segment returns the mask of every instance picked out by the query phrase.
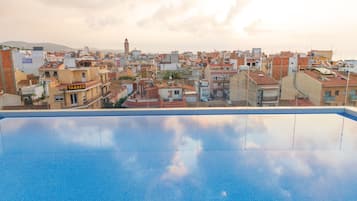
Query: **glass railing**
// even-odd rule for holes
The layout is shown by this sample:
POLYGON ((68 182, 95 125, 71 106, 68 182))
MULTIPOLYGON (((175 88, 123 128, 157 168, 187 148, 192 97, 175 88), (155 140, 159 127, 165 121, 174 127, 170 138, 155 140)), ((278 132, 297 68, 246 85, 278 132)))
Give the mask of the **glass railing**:
POLYGON ((357 101, 357 95, 350 95, 350 100, 353 101, 357 101))
POLYGON ((335 102, 336 101, 336 97, 334 96, 324 96, 324 102, 327 103, 335 102))
MULTIPOLYGON (((13 106, 17 108, 30 109, 28 105, 23 102, 24 89, 20 90, 23 86, 39 83, 43 84, 45 93, 41 94, 41 101, 54 109, 52 101, 56 94, 51 92, 63 91, 67 93, 75 90, 83 90, 99 85, 103 86, 110 85, 109 89, 115 94, 121 93, 126 86, 129 92, 144 97, 146 92, 152 94, 159 99, 161 98, 158 92, 158 88, 171 86, 172 82, 184 92, 195 92, 199 94, 199 86, 204 84, 210 88, 211 99, 197 99, 197 107, 205 107, 205 102, 209 102, 220 107, 241 106, 251 106, 245 103, 255 103, 260 94, 255 94, 255 88, 259 88, 258 84, 269 90, 281 89, 276 93, 282 106, 323 106, 328 105, 355 106, 357 102, 357 82, 356 60, 344 60, 332 61, 332 52, 326 57, 313 55, 312 51, 304 53, 283 52, 268 54, 260 52, 259 56, 249 51, 193 52, 189 55, 178 53, 179 59, 174 58, 175 62, 163 68, 161 64, 168 64, 172 62, 165 58, 169 53, 152 54, 151 60, 143 51, 140 56, 136 55, 102 51, 96 51, 100 56, 90 53, 91 56, 85 56, 74 51, 50 52, 43 50, 41 58, 31 67, 34 74, 40 74, 40 76, 29 75, 25 76, 25 72, 29 73, 30 69, 26 69, 21 63, 22 57, 27 58, 19 47, 0 46, 1 50, 12 63, 13 67, 24 70, 17 79, 8 84, 19 86, 10 86, 11 90, 3 90, 3 93, 9 93, 13 95, 19 95, 16 101, 10 100, 3 101, 5 109, 13 106), (214 89, 225 90, 217 96, 212 95, 214 89), (68 80, 70 76, 77 81, 72 83, 68 80), (221 86, 215 86, 220 82, 221 86)), ((118 95, 111 99, 113 105, 119 105, 122 101, 118 95)), ((269 98, 264 98, 264 101, 276 101, 269 98)), ((32 50, 28 50, 29 55, 32 50)))

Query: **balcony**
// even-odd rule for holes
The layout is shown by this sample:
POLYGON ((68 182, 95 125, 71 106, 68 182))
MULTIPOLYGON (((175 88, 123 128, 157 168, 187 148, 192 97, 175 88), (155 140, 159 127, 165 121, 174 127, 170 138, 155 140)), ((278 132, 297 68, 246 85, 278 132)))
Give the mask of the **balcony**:
POLYGON ((101 84, 102 82, 102 87, 108 86, 112 84, 111 83, 110 81, 105 81, 103 82, 102 80, 101 84))
POLYGON ((357 95, 355 93, 354 95, 350 95, 350 101, 357 101, 357 95))
POLYGON ((167 102, 179 101, 183 101, 183 98, 162 98, 162 101, 167 102))
POLYGON ((111 91, 106 91, 108 92, 103 92, 103 98, 106 98, 111 96, 111 91))
POLYGON ((267 102, 271 102, 278 101, 279 100, 278 96, 264 96, 262 100, 262 101, 267 102))
POLYGON ((324 103, 332 103, 336 102, 336 97, 334 96, 324 96, 324 103))
POLYGON ((179 98, 162 98, 160 101, 160 107, 163 108, 173 108, 182 107, 186 107, 186 105, 185 98, 183 97, 179 98))
POLYGON ((64 107, 63 109, 81 109, 88 108, 88 107, 96 102, 100 101, 102 97, 101 95, 90 99, 85 99, 83 100, 83 104, 79 104, 79 103, 71 105, 71 106, 64 107))
POLYGON ((78 90, 85 90, 89 88, 94 87, 98 85, 100 85, 100 81, 88 81, 86 82, 74 82, 71 84, 69 84, 65 85, 65 89, 69 92, 75 91, 78 90))
POLYGON ((229 78, 225 79, 213 79, 212 82, 215 83, 224 83, 222 82, 229 83, 230 82, 229 78))

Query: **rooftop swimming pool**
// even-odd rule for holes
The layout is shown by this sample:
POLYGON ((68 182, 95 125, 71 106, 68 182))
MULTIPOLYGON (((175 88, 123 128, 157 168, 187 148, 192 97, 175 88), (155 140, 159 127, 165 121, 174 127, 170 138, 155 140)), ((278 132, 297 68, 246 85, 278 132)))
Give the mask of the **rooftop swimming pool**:
POLYGON ((121 200, 153 201, 160 200, 355 200, 357 196, 357 131, 356 110, 352 108, 282 108, 278 109, 236 109, 128 110, 74 111, 0 112, 0 200, 121 200))

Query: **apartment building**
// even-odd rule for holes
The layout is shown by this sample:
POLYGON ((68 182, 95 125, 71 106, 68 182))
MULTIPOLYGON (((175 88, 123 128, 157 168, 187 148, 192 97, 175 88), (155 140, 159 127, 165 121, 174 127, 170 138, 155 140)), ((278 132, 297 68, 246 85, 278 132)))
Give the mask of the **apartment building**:
POLYGON ((278 82, 272 78, 268 76, 261 71, 242 71, 238 74, 233 76, 230 81, 230 100, 233 105, 238 105, 261 106, 278 106, 279 102, 280 86, 278 82))
POLYGON ((134 84, 137 85, 136 90, 134 88, 134 93, 128 97, 126 101, 123 104, 124 107, 133 108, 139 108, 160 107, 160 101, 158 87, 155 83, 153 79, 144 78, 139 80, 134 84))
POLYGON ((108 71, 92 65, 90 61, 79 61, 76 67, 67 67, 62 63, 50 63, 46 64, 39 69, 41 79, 48 83, 49 93, 49 103, 51 109, 82 109, 86 108, 93 109, 101 108, 103 103, 110 100, 110 82, 108 76, 108 71))
POLYGON ((296 73, 295 78, 292 76, 287 77, 283 82, 282 87, 282 96, 285 99, 292 99, 294 95, 299 92, 305 95, 314 105, 323 106, 340 106, 345 105, 345 100, 347 105, 351 105, 356 106, 357 100, 357 76, 353 74, 349 76, 345 74, 338 72, 333 71, 325 68, 320 67, 309 70, 307 70, 296 73))
POLYGON ((111 92, 111 82, 109 76, 110 71, 108 70, 106 66, 102 66, 100 67, 99 68, 99 75, 101 84, 100 88, 102 96, 102 105, 104 105, 106 103, 110 102, 112 93, 111 92))
POLYGON ((233 64, 208 64, 208 65, 205 70, 205 79, 208 80, 211 97, 216 98, 221 98, 228 97, 229 95, 230 78, 238 73, 238 72, 237 68, 233 68, 233 64))
POLYGON ((268 74, 276 80, 280 80, 286 76, 290 75, 295 72, 306 69, 309 65, 309 58, 307 55, 296 53, 288 52, 284 52, 284 51, 277 55, 270 55, 268 59, 268 74))
POLYGON ((208 80, 198 80, 196 81, 195 82, 195 89, 198 94, 198 97, 200 101, 207 102, 210 98, 210 91, 209 84, 208 80))
POLYGON ((46 54, 43 47, 33 47, 33 49, 31 50, 13 50, 13 56, 14 66, 18 69, 25 72, 25 73, 30 74, 38 75, 38 68, 45 64, 46 54))
POLYGON ((158 94, 159 92, 161 106, 159 106, 163 108, 174 107, 185 107, 186 105, 185 97, 184 94, 184 90, 182 85, 177 83, 174 81, 169 81, 166 83, 167 82, 159 84, 158 85, 158 94))
POLYGON ((10 50, 0 50, 0 90, 4 93, 13 94, 17 94, 15 72, 12 55, 12 50, 8 49, 10 50))
POLYGON ((308 52, 308 56, 310 57, 310 65, 315 66, 319 66, 330 67, 331 65, 330 61, 331 62, 332 61, 333 51, 331 50, 312 50, 308 52))
POLYGON ((129 97, 123 105, 124 107, 135 108, 158 107, 164 108, 173 107, 185 107, 186 105, 184 91, 184 87, 180 84, 176 83, 175 81, 171 81, 160 83, 156 83, 151 79, 140 79, 138 83, 137 91, 129 97))

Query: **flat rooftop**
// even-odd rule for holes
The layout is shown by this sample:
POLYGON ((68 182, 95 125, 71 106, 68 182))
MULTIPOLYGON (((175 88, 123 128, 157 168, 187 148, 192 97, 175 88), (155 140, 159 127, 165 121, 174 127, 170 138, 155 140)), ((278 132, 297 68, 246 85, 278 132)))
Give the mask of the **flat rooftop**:
MULTIPOLYGON (((307 70, 303 72, 321 83, 324 87, 345 87, 347 84, 347 75, 344 75, 338 72, 332 71, 334 74, 326 75, 322 74, 318 71, 314 70, 307 70), (322 80, 321 77, 324 77, 322 80)), ((351 76, 348 84, 350 85, 348 86, 357 86, 357 80, 355 77, 351 76)))

